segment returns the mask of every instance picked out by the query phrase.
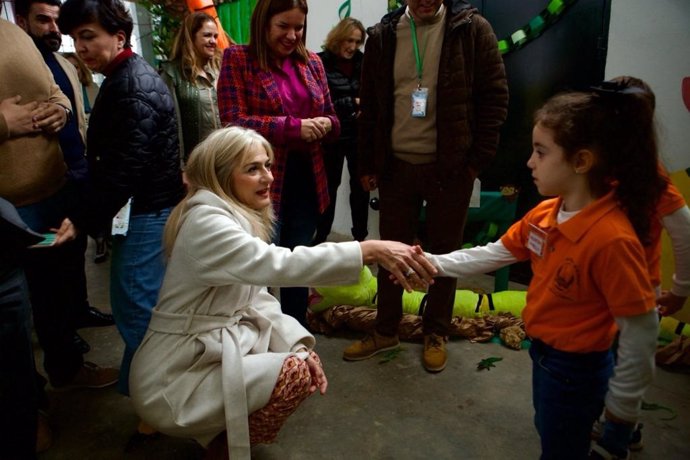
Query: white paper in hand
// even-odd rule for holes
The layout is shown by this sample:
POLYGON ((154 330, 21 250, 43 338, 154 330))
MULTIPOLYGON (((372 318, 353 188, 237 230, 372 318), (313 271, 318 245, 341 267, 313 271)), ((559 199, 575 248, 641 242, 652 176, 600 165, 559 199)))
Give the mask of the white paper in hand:
POLYGON ((131 204, 132 198, 130 197, 127 202, 118 212, 112 220, 112 224, 111 235, 121 235, 126 236, 128 231, 130 215, 131 204))

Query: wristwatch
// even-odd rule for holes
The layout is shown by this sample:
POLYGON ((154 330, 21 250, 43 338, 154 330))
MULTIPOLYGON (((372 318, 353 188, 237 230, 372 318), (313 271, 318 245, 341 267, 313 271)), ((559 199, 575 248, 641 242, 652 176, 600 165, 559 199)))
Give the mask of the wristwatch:
POLYGON ((57 103, 57 105, 58 105, 64 109, 66 114, 66 122, 68 122, 71 120, 72 116, 72 110, 64 105, 57 103))

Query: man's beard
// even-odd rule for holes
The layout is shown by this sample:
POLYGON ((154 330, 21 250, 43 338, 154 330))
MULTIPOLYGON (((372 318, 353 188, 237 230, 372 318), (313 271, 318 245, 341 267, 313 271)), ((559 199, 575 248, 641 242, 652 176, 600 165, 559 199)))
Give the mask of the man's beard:
POLYGON ((56 52, 60 49, 61 43, 61 35, 57 33, 49 33, 42 36, 36 36, 32 34, 29 34, 33 40, 39 50, 44 51, 56 52))

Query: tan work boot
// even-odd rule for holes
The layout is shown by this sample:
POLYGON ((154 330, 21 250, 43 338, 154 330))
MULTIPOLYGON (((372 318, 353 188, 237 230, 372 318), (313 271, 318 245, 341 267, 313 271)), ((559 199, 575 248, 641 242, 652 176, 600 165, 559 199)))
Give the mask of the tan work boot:
POLYGON ((446 367, 447 359, 447 354, 445 346, 447 339, 447 337, 437 335, 432 333, 432 334, 425 335, 424 340, 423 365, 426 370, 430 372, 440 372, 446 367))
POLYGON ((357 361, 367 359, 379 353, 398 348, 400 344, 397 335, 392 337, 384 336, 375 332, 372 334, 367 336, 361 340, 354 343, 345 349, 343 353, 343 359, 350 361, 357 361))

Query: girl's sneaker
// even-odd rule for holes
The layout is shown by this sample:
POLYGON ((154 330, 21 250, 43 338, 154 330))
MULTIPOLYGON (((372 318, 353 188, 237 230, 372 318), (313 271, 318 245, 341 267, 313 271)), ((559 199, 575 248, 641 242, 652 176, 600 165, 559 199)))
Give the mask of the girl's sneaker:
POLYGON ((594 443, 592 446, 589 457, 590 460, 627 460, 631 459, 630 451, 628 450, 623 456, 614 454, 610 452, 605 448, 597 443, 594 443))
MULTIPOLYGON (((643 424, 638 422, 632 434, 630 442, 628 446, 629 450, 635 452, 641 451, 644 447, 642 437, 642 432, 643 424)), ((594 423, 591 434, 591 439, 596 441, 600 439, 603 432, 603 425, 604 421, 603 417, 594 423)))

